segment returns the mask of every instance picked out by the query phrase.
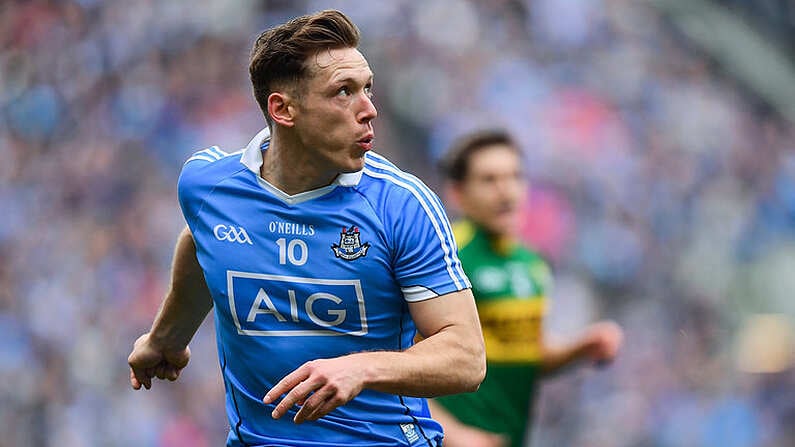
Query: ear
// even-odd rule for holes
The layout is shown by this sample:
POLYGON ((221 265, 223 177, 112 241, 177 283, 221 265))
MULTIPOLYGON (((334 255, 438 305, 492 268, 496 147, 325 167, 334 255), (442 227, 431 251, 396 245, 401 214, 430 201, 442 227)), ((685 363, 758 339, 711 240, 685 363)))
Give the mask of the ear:
POLYGON ((448 181, 444 188, 445 196, 454 207, 459 210, 461 209, 462 190, 462 186, 460 183, 453 181, 448 181))
POLYGON ((267 102, 268 112, 274 123, 287 127, 292 127, 294 124, 294 114, 295 110, 291 103, 293 100, 289 94, 282 92, 273 92, 268 97, 267 102))

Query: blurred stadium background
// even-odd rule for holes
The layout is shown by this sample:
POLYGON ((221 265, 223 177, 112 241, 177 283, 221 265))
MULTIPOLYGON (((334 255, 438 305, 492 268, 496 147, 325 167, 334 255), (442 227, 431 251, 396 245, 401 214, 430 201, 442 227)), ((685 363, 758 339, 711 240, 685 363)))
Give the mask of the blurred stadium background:
POLYGON ((564 337, 596 317, 614 318, 627 329, 626 346, 618 362, 607 371, 579 371, 546 383, 539 401, 532 446, 625 447, 795 446, 795 373, 793 369, 795 305, 795 9, 789 0, 469 0, 311 1, 3 0, 0 4, 0 420, 0 446, 222 446, 227 427, 211 326, 206 323, 193 342, 194 358, 178 384, 157 384, 149 393, 129 390, 126 357, 136 336, 147 329, 166 288, 172 246, 182 225, 174 189, 181 164, 191 152, 211 144, 240 149, 264 123, 249 91, 246 64, 249 45, 260 30, 304 12, 337 7, 350 15, 363 31, 363 49, 376 73, 377 149, 436 188, 440 179, 431 166, 450 140, 464 131, 499 124, 515 132, 526 148, 533 195, 527 211, 526 238, 551 259, 558 278, 548 330, 564 337))

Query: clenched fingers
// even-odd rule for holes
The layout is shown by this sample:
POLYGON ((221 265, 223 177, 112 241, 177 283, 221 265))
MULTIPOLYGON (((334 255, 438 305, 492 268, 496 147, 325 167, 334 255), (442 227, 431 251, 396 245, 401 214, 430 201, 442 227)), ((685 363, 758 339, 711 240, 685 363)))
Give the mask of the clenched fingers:
POLYGON ((181 369, 171 365, 167 365, 165 372, 165 378, 170 381, 175 381, 179 376, 181 369))
POLYGON ((140 369, 131 367, 130 370, 130 379, 131 385, 135 390, 139 390, 142 386, 147 390, 151 388, 151 380, 153 376, 147 374, 145 370, 140 369))
POLYGON ((165 375, 166 366, 165 362, 161 362, 156 368, 155 366, 155 375, 158 379, 163 380, 164 380, 166 376, 165 375))

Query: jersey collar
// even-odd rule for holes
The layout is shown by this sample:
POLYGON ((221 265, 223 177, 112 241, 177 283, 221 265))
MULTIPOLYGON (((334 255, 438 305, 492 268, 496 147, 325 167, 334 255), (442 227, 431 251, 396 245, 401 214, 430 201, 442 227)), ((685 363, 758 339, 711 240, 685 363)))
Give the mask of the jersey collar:
POLYGON ((260 169, 263 163, 262 151, 266 150, 270 142, 270 132, 268 127, 265 127, 250 141, 244 150, 241 157, 241 163, 256 175, 259 183, 271 191, 276 192, 278 197, 289 203, 293 203, 302 201, 322 195, 337 186, 351 187, 358 185, 362 176, 362 170, 351 173, 342 173, 337 176, 332 184, 322 188, 293 195, 289 195, 283 192, 260 177, 260 169))
POLYGON ((260 171, 263 161, 261 150, 269 144, 270 138, 270 132, 268 127, 265 127, 250 141, 244 150, 240 161, 250 170, 259 176, 260 171))

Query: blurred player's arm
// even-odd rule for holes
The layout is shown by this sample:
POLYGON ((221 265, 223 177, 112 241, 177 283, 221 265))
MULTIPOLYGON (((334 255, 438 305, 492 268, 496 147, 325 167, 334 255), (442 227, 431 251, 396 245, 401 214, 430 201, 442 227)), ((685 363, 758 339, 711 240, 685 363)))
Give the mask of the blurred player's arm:
POLYGON ((186 366, 190 357, 189 342, 212 307, 212 300, 196 255, 196 247, 189 229, 185 228, 178 237, 172 264, 171 282, 169 290, 160 306, 150 331, 137 339, 132 352, 128 358, 131 384, 136 390, 143 386, 148 390, 151 386, 151 379, 155 377, 162 379, 176 380, 182 368, 186 366))
POLYGON ((565 343, 550 343, 545 341, 542 347, 542 358, 541 362, 542 372, 546 374, 552 374, 575 363, 586 361, 596 365, 607 363, 614 359, 622 343, 623 335, 621 328, 615 323, 610 321, 603 321, 591 325, 573 341, 565 343))
POLYGON ((508 445, 508 441, 505 436, 485 431, 478 428, 467 425, 461 422, 441 405, 433 400, 429 400, 428 402, 432 417, 441 424, 444 430, 444 447, 503 447, 508 445))
POLYGON ((472 391, 476 390, 484 377, 486 368, 484 344, 475 304, 470 290, 466 289, 423 301, 408 303, 409 310, 419 331, 426 338, 403 351, 384 351, 356 353, 337 358, 316 360, 306 363, 285 377, 270 390, 263 399, 266 404, 274 403, 284 394, 272 413, 273 418, 280 418, 295 404, 303 405, 293 420, 298 423, 319 418, 358 395, 365 388, 400 395, 426 397, 472 391))

